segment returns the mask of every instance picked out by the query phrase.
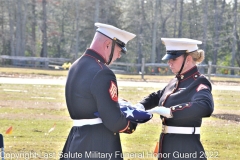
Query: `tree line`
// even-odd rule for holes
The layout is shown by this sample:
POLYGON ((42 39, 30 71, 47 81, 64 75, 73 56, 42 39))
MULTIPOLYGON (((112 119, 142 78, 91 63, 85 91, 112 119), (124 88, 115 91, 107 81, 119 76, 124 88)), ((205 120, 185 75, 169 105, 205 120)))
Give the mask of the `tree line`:
POLYGON ((140 63, 143 57, 147 63, 162 63, 161 59, 165 53, 165 48, 161 41, 161 37, 172 38, 190 38, 200 40, 204 43, 199 47, 204 50, 206 54, 205 63, 211 60, 213 65, 236 66, 240 67, 240 63, 239 16, 239 5, 237 0, 1 0, 0 7, 0 34, 1 38, 0 43, 0 55, 61 58, 71 58, 73 61, 82 55, 89 46, 97 28, 94 25, 95 22, 107 23, 136 34, 137 36, 127 44, 128 54, 118 61, 132 63, 140 63))

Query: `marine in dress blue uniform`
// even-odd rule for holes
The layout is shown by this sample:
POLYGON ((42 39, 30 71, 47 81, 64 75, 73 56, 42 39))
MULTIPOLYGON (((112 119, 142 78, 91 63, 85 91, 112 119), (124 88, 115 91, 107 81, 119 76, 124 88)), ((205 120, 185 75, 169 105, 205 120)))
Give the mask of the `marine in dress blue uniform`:
POLYGON ((201 44, 201 42, 195 40, 180 38, 161 38, 166 47, 167 51, 166 55, 162 58, 165 60, 175 59, 180 56, 184 56, 183 63, 176 77, 171 80, 166 87, 145 97, 140 103, 144 106, 146 110, 152 113, 157 113, 161 115, 162 123, 162 132, 159 141, 159 150, 158 159, 178 159, 185 160, 198 159, 207 159, 205 152, 200 140, 200 129, 202 122, 202 118, 211 116, 214 106, 212 94, 211 95, 212 88, 211 84, 207 78, 199 72, 196 65, 185 72, 181 74, 186 58, 189 53, 198 51, 197 44, 201 44))
POLYGON ((122 151, 119 133, 131 133, 135 131, 137 124, 129 121, 120 110, 118 99, 118 87, 116 77, 112 70, 109 69, 107 65, 111 63, 114 51, 114 47, 117 45, 121 48, 123 53, 126 53, 125 43, 135 37, 134 34, 124 31, 110 25, 99 23, 94 23, 97 27, 97 34, 111 39, 112 43, 111 52, 109 57, 107 60, 99 51, 91 49, 87 49, 83 55, 83 56, 76 60, 71 67, 68 74, 65 91, 66 102, 69 113, 74 122, 74 126, 71 129, 63 150, 60 155, 60 159, 81 159, 85 160, 98 159, 122 160, 122 151), (94 115, 97 111, 100 116, 98 118, 94 115))

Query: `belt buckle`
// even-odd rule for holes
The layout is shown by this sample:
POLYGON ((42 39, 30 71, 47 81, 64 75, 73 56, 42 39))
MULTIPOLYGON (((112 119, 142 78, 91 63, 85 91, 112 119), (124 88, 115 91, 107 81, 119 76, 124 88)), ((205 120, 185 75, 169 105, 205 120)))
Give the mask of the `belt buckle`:
POLYGON ((165 127, 167 126, 163 125, 162 126, 162 133, 166 134, 165 131, 166 131, 165 127))

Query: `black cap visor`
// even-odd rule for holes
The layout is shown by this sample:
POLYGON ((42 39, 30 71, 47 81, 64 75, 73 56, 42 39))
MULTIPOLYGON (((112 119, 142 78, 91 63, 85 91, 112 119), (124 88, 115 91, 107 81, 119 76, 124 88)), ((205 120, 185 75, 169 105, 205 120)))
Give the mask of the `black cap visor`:
POLYGON ((186 50, 174 50, 172 51, 167 51, 163 58, 161 59, 164 60, 174 59, 186 53, 186 50))
POLYGON ((127 50, 125 46, 125 45, 126 44, 121 41, 117 39, 116 40, 116 44, 122 49, 121 52, 125 54, 126 54, 127 50))

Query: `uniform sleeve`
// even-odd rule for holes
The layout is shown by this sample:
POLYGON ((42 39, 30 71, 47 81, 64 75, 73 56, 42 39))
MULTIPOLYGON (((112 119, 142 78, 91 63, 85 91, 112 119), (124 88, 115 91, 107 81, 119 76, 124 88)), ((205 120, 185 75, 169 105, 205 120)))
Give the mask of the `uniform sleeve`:
POLYGON ((104 125, 110 130, 113 132, 119 132, 130 133, 134 132, 135 129, 137 124, 135 124, 127 120, 124 115, 120 110, 120 108, 118 102, 118 89, 115 75, 112 71, 107 69, 103 69, 98 72, 95 76, 91 85, 90 89, 93 96, 97 104, 98 112, 102 120, 104 125))
POLYGON ((197 86, 195 94, 192 97, 190 102, 179 104, 171 107, 172 114, 174 119, 181 119, 195 117, 210 117, 214 109, 214 105, 212 96, 211 91, 211 86, 210 86, 207 84, 201 84, 197 86), (198 88, 201 87, 203 88, 198 88))
POLYGON ((163 92, 164 92, 165 88, 162 90, 160 90, 156 92, 154 92, 150 94, 141 101, 139 102, 144 105, 145 109, 148 110, 153 108, 159 105, 159 101, 161 97, 163 92))

